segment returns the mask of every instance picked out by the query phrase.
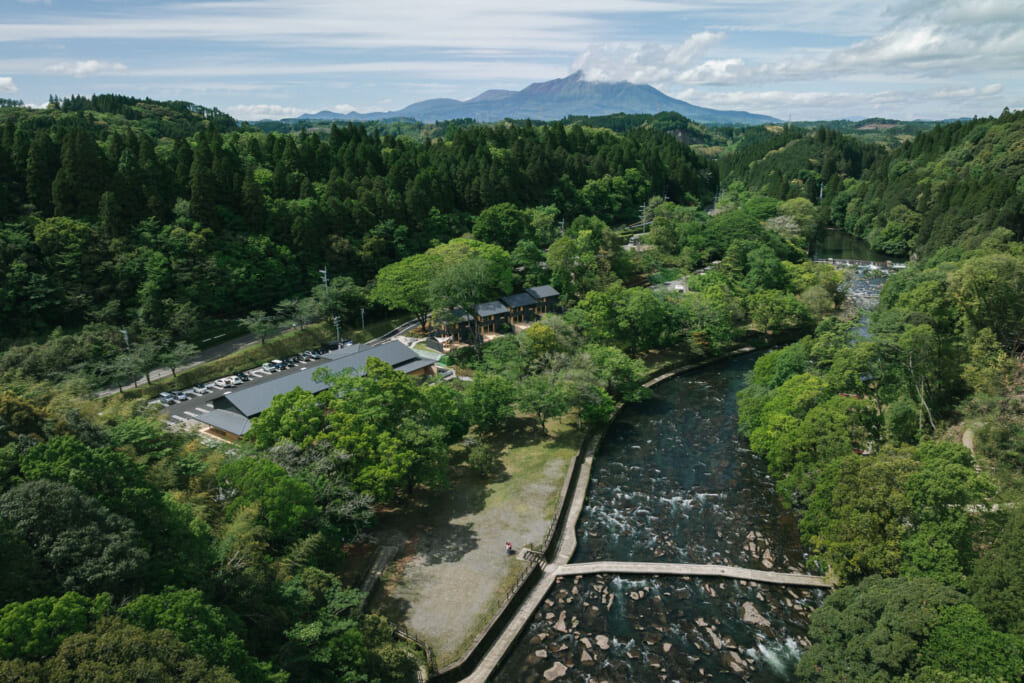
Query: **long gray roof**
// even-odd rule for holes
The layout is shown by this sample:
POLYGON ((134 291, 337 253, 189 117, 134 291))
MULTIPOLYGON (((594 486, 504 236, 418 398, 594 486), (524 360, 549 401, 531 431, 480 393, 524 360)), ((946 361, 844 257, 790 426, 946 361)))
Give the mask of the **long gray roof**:
POLYGON ((219 409, 215 409, 205 413, 198 413, 195 419, 206 424, 224 431, 238 436, 242 436, 250 430, 251 426, 250 420, 243 416, 233 411, 219 409))
POLYGON ((379 346, 362 349, 313 368, 307 367, 298 372, 268 380, 224 395, 214 401, 215 407, 228 408, 246 417, 254 417, 270 406, 274 396, 287 393, 298 387, 315 394, 327 388, 326 384, 313 380, 312 375, 314 370, 320 367, 326 368, 332 372, 340 372, 347 369, 355 370, 358 375, 362 375, 369 358, 374 357, 388 363, 397 370, 405 372, 408 365, 421 360, 419 355, 399 341, 391 341, 379 346))

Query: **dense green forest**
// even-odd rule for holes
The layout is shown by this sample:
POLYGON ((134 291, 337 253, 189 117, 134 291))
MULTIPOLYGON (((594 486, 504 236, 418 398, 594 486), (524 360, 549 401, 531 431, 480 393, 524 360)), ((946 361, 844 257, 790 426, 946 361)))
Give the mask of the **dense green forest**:
POLYGON ((647 360, 709 358, 739 344, 809 337, 759 358, 741 401, 741 422, 753 449, 764 457, 819 564, 843 584, 815 614, 801 675, 808 679, 1019 680, 1024 668, 1024 584, 1021 580, 1024 418, 1019 404, 1024 323, 1023 114, 941 125, 901 143, 848 135, 841 125, 706 129, 673 115, 581 118, 546 124, 529 122, 320 126, 307 130, 240 125, 216 109, 106 95, 53 100, 47 110, 0 106, 0 468, 0 680, 114 679, 126 671, 144 671, 151 680, 410 680, 417 656, 382 617, 362 612, 363 594, 345 583, 345 545, 373 526, 375 505, 405 506, 419 489, 446 487, 454 470, 493 474, 500 456, 492 441, 514 417, 529 417, 541 433, 553 417, 584 427, 607 420, 617 402, 642 399, 647 360), (330 391, 279 396, 243 442, 225 448, 167 431, 142 402, 119 395, 95 400, 90 390, 184 358, 211 325, 238 322, 264 337, 279 325, 388 309, 420 318, 545 282, 561 291, 564 310, 521 333, 462 349, 451 360, 475 376, 473 383, 422 383, 372 363, 365 377, 329 376, 330 391), (865 341, 842 318, 843 276, 807 258, 816 234, 832 223, 892 254, 914 253, 920 259, 887 283, 865 341), (626 251, 617 227, 637 221, 640 211, 649 228, 638 249, 626 251), (686 291, 640 286, 687 278, 686 291))
POLYGON ((445 139, 395 137, 362 126, 332 127, 321 134, 270 134, 240 129, 222 113, 183 103, 158 103, 114 96, 66 99, 44 111, 13 108, 0 109, 0 315, 4 320, 0 344, 9 345, 72 329, 84 331, 69 358, 50 353, 45 364, 59 374, 76 365, 93 382, 106 383, 121 327, 133 338, 170 348, 174 341, 195 341, 211 321, 240 318, 252 311, 268 311, 284 299, 308 296, 322 268, 362 286, 385 265, 473 230, 475 216, 492 205, 507 203, 537 214, 528 233, 516 235, 545 249, 558 235, 558 224, 589 214, 613 225, 635 220, 640 205, 654 192, 683 203, 707 202, 716 183, 714 166, 664 132, 640 128, 621 134, 578 126, 451 126, 445 139))
POLYGON ((1024 190, 1020 180, 1024 165, 1024 147, 1021 143, 1024 113, 1005 111, 1000 117, 951 122, 921 133, 892 149, 820 126, 813 134, 792 126, 775 133, 765 127, 743 138, 721 165, 723 184, 739 181, 749 188, 781 199, 802 195, 820 204, 822 222, 834 224, 853 235, 867 239, 875 249, 898 256, 929 255, 951 244, 977 244, 998 227, 1010 230, 1018 240, 1024 237, 1024 190))
MULTIPOLYGON (((759 359, 740 398, 740 421, 754 451, 763 456, 786 502, 799 513, 801 534, 820 566, 843 584, 812 616, 811 647, 802 658, 798 674, 805 680, 1019 680, 1024 672, 1024 623, 1020 618, 1024 589, 1019 578, 1024 471, 1022 459, 1021 355, 1024 350, 1024 251, 1021 244, 1023 116, 1005 113, 1000 118, 943 125, 867 163, 861 175, 841 178, 838 193, 824 196, 817 210, 884 251, 921 257, 908 268, 889 277, 864 338, 850 324, 827 318, 813 335, 759 359)), ((803 135, 783 142, 776 149, 732 174, 770 192, 772 175, 790 169, 794 179, 812 163, 791 150, 811 144, 803 135)), ((815 140, 830 136, 819 128, 815 140)))

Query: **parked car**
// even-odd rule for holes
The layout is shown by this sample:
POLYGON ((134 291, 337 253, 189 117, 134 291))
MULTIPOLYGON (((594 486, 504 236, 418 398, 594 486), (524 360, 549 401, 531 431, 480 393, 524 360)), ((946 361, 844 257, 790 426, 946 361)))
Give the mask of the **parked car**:
POLYGON ((166 406, 175 404, 177 401, 176 397, 170 393, 165 391, 159 393, 158 398, 162 404, 166 406))
POLYGON ((209 388, 202 384, 197 384, 190 389, 191 393, 197 396, 206 394, 210 391, 209 388))
POLYGON ((230 378, 226 377, 225 378, 221 378, 215 381, 214 383, 217 387, 222 389, 234 386, 234 382, 230 378))
POLYGON ((315 351, 311 350, 305 350, 300 355, 308 360, 312 360, 317 359, 318 355, 315 351))
POLYGON ((275 359, 270 362, 272 363, 277 370, 281 370, 286 368, 287 364, 283 361, 279 359, 275 359))
POLYGON ((303 361, 304 359, 297 355, 290 357, 287 360, 288 363, 293 366, 303 361))
POLYGON ((243 371, 236 374, 235 377, 242 382, 250 381, 251 377, 244 371, 243 371))
POLYGON ((177 401, 182 402, 189 400, 189 396, 185 392, 181 391, 173 391, 172 394, 177 401))
POLYGON ((267 362, 262 364, 261 369, 266 372, 270 373, 278 371, 279 368, 276 366, 275 362, 267 362))

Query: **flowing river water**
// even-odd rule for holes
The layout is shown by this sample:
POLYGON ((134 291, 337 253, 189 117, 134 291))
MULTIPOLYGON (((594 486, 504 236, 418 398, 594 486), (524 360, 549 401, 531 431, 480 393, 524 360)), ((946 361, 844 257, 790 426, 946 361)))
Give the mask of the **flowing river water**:
MULTIPOLYGON (((749 568, 806 573, 807 550, 800 542, 795 515, 781 507, 762 460, 751 453, 738 433, 736 395, 758 356, 749 353, 683 374, 656 387, 652 399, 625 408, 617 417, 595 457, 585 506, 576 528, 579 544, 573 563, 602 560, 724 564, 749 568)), ((661 681, 670 680, 753 681, 790 681, 805 641, 810 613, 826 597, 824 590, 775 586, 732 579, 598 575, 559 578, 498 670, 497 681, 661 681)), ((851 291, 875 298, 886 273, 862 268, 851 283, 851 291)), ((865 258, 848 254, 825 257, 865 258)))

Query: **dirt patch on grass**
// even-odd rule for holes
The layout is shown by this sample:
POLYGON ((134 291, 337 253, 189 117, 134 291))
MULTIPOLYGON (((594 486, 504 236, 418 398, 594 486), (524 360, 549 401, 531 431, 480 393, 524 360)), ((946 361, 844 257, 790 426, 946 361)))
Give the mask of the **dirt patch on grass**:
POLYGON ((540 546, 549 527, 571 458, 577 452, 582 435, 568 425, 553 420, 547 425, 552 437, 544 436, 533 421, 517 421, 487 443, 502 451, 503 472, 491 479, 481 479, 466 469, 461 469, 449 490, 426 493, 408 510, 384 515, 376 535, 381 542, 405 541, 402 552, 385 575, 371 608, 406 626, 409 631, 424 639, 432 647, 439 666, 455 661, 502 604, 508 591, 527 564, 505 553, 506 540, 517 549, 525 545, 540 546))

